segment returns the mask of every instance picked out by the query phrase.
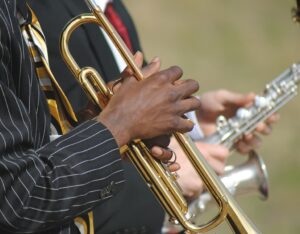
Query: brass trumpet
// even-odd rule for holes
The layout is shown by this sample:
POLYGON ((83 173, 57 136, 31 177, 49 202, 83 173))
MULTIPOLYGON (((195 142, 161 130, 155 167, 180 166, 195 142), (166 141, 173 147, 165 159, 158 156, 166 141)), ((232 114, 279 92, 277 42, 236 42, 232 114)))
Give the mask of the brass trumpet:
MULTIPOLYGON (((208 190, 219 205, 219 212, 212 220, 205 224, 201 225, 194 225, 190 220, 190 215, 187 203, 182 195, 174 177, 165 169, 163 165, 152 157, 148 149, 142 141, 138 139, 125 146, 120 149, 121 153, 125 153, 130 159, 147 183, 171 218, 179 222, 187 233, 202 233, 210 230, 218 225, 226 219, 235 233, 259 233, 256 228, 243 212, 201 154, 188 136, 180 133, 174 133, 174 135, 194 167, 204 182, 208 190)), ((88 95, 100 108, 104 108, 113 94, 95 69, 88 67, 80 68, 70 53, 68 46, 68 42, 74 30, 83 24, 94 23, 100 26, 105 31, 121 54, 126 62, 133 72, 136 79, 143 80, 143 74, 134 62, 132 55, 124 44, 122 40, 111 25, 95 1, 91 0, 85 0, 92 13, 83 14, 76 17, 67 24, 63 32, 61 39, 61 53, 66 63, 71 71, 88 95)))

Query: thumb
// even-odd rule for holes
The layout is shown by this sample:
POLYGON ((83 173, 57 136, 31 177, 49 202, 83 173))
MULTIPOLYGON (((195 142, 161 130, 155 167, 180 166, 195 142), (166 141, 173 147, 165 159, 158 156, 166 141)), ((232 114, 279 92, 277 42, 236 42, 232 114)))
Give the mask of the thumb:
MULTIPOLYGON (((134 56, 134 61, 139 68, 141 68, 143 64, 143 60, 144 58, 143 54, 139 51, 137 51, 134 56)), ((125 78, 129 77, 133 75, 133 71, 132 70, 128 65, 122 72, 120 76, 123 78, 125 78)))
POLYGON ((158 72, 159 72, 161 66, 161 62, 159 58, 158 57, 154 57, 156 58, 153 58, 149 64, 142 69, 143 76, 146 78, 158 72))
POLYGON ((137 51, 134 56, 134 60, 137 66, 140 68, 142 67, 144 59, 143 53, 139 51, 137 51))

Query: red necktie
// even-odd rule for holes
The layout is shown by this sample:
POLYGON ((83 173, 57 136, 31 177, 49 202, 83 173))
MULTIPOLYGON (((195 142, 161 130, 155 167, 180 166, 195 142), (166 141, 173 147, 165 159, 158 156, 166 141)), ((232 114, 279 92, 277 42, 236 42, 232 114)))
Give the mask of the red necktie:
POLYGON ((105 14, 106 16, 110 22, 114 27, 123 40, 130 51, 133 52, 133 50, 129 35, 128 31, 122 20, 119 15, 115 10, 112 3, 108 3, 105 10, 105 14))

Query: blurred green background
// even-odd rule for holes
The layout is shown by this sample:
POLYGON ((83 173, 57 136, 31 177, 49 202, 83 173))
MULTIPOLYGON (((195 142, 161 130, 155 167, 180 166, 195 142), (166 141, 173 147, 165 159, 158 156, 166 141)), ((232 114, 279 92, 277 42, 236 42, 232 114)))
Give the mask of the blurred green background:
MULTIPOLYGON (((253 0, 249 1, 231 0, 216 1, 208 0, 190 0, 186 1, 172 0, 155 1, 135 0, 124 0, 130 11, 136 23, 145 53, 148 59, 154 56, 161 57, 164 67, 176 64, 181 66, 185 72, 185 77, 197 79, 200 83, 201 89, 200 93, 210 90, 224 88, 241 92, 261 92, 266 84, 278 75, 291 64, 300 60, 300 26, 293 23, 291 19, 291 9, 295 4, 295 0, 253 0)), ((300 233, 300 216, 299 212, 300 204, 300 159, 299 155, 300 143, 300 124, 299 120, 300 112, 300 95, 280 110, 281 120, 274 127, 272 135, 264 139, 264 142, 259 151, 263 155, 269 171, 270 196, 268 201, 262 202, 256 196, 239 198, 239 202, 245 211, 263 233, 300 233)), ((226 224, 210 233, 228 233, 226 224)))

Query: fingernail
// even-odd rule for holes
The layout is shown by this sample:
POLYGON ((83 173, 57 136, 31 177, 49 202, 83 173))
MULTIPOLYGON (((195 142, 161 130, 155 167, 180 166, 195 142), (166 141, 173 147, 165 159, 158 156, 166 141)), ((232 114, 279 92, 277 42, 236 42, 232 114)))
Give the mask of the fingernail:
POLYGON ((246 140, 250 140, 252 138, 252 134, 250 133, 246 133, 245 136, 244 136, 246 140))
POLYGON ((152 149, 152 153, 156 155, 157 156, 161 156, 163 153, 162 149, 158 147, 153 147, 152 149))

